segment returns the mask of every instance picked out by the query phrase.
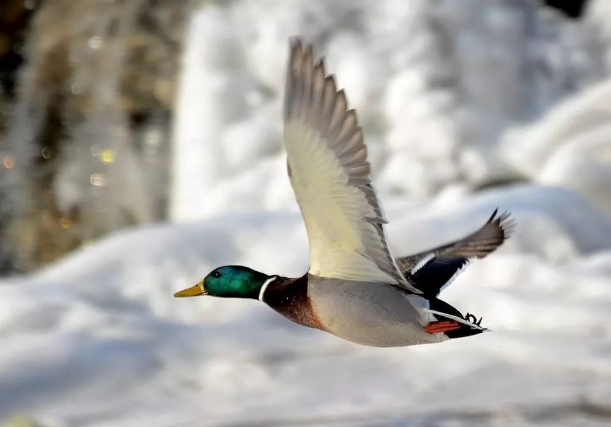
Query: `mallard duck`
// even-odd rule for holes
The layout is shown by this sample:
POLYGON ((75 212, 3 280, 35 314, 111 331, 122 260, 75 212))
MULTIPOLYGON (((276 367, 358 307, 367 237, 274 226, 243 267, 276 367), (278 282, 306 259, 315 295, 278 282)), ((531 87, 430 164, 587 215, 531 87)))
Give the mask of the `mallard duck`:
POLYGON ((370 170, 363 133, 354 110, 349 110, 344 90, 337 90, 334 76, 326 74, 322 58, 315 62, 311 45, 304 47, 300 39, 291 39, 284 104, 284 140, 288 158, 288 174, 306 226, 309 244, 310 267, 307 273, 297 278, 270 275, 239 265, 222 266, 213 270, 195 286, 176 293, 176 298, 204 295, 228 298, 258 299, 286 318, 301 325, 322 330, 354 343, 378 347, 395 347, 437 342, 478 334, 486 330, 475 316, 468 314, 463 316, 458 310, 438 298, 438 294, 471 259, 483 257, 496 249, 508 237, 509 215, 495 212, 480 229, 459 241, 411 256, 395 259, 388 248, 384 227, 386 220, 370 179, 370 170))

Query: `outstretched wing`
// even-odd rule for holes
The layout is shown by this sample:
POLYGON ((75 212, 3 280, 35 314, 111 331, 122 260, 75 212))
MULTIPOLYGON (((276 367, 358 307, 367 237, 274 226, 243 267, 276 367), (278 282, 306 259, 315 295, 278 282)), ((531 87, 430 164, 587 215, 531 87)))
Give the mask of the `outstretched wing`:
POLYGON ((436 296, 444 286, 448 285, 452 280, 469 261, 474 258, 482 258, 497 249, 509 236, 511 231, 515 224, 511 219, 508 212, 498 215, 498 208, 483 226, 478 230, 462 239, 446 245, 410 256, 397 259, 397 263, 403 273, 411 283, 428 296, 436 296))
POLYGON ((289 177, 304 219, 308 235, 310 251, 310 273, 318 276, 349 280, 379 282, 400 285, 412 292, 421 293, 406 282, 387 246, 383 225, 386 221, 370 180, 370 168, 362 130, 358 125, 355 110, 347 110, 347 101, 343 91, 337 91, 333 76, 326 76, 322 59, 315 64, 311 46, 303 47, 299 39, 293 39, 291 43, 286 86, 284 113, 284 139, 288 157, 289 177))

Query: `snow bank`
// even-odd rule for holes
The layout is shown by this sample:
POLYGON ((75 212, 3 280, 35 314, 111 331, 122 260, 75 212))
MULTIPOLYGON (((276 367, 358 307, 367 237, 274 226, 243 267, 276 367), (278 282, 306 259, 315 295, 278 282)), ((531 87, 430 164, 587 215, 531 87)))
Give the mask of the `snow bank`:
POLYGON ((171 216, 177 220, 200 219, 228 211, 295 207, 288 183, 284 178, 285 163, 281 140, 281 102, 289 36, 300 35, 315 45, 317 54, 326 54, 328 69, 337 75, 339 86, 346 89, 350 106, 356 108, 365 132, 377 184, 384 192, 422 200, 458 183, 469 188, 517 175, 497 153, 501 137, 509 127, 534 121, 556 103, 608 75, 602 59, 606 46, 589 24, 571 22, 529 0, 512 2, 483 0, 456 1, 452 0, 375 1, 241 1, 220 5, 211 4, 195 15, 188 33, 182 80, 177 107, 179 113, 174 136, 174 174, 171 216))
MULTIPOLYGON (((462 200, 438 199, 427 210, 409 214, 398 205, 390 209, 390 236, 397 255, 463 235, 483 222, 495 206, 512 209, 520 225, 514 237, 494 256, 471 266, 446 292, 445 298, 462 309, 482 316, 495 333, 428 347, 380 350, 353 345, 326 334, 294 325, 257 302, 206 298, 175 300, 171 293, 202 278, 212 267, 226 263, 242 263, 264 271, 290 275, 301 274, 307 267, 307 240, 298 214, 231 215, 198 223, 140 229, 112 237, 32 276, 0 285, 0 420, 16 413, 26 413, 59 426, 287 425, 292 422, 319 425, 328 419, 341 425, 424 425, 432 420, 468 425, 538 425, 541 416, 554 422, 556 409, 583 403, 595 408, 611 404, 608 309, 611 299, 611 221, 571 191, 525 185, 462 200), (555 205, 569 199, 576 214, 561 215, 555 205), (592 232, 578 224, 591 224, 592 232)), ((589 417, 576 408, 569 417, 589 417)))
POLYGON ((507 135, 502 146, 502 153, 516 170, 533 180, 543 184, 560 186, 575 189, 600 207, 607 215, 611 215, 611 108, 608 101, 611 96, 611 80, 607 80, 558 106, 554 109, 541 121, 528 127, 517 129, 507 135))

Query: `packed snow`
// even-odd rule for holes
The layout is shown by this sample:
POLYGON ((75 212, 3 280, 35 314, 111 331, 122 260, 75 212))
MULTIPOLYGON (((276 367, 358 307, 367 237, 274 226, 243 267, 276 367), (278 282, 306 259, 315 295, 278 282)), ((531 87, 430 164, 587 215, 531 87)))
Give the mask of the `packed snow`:
POLYGON ((459 9, 454 0, 430 1, 333 2, 297 1, 240 1, 207 6, 195 15, 188 36, 175 136, 172 224, 161 224, 118 233, 34 274, 0 281, 0 422, 24 414, 48 426, 339 426, 605 426, 611 420, 611 143, 608 75, 593 18, 577 24, 537 7, 535 1, 465 0, 459 9), (388 235, 394 254, 404 255, 458 238, 482 225, 496 207, 513 212, 518 225, 511 239, 491 257, 473 263, 442 295, 461 310, 481 316, 492 332, 435 345, 393 349, 366 348, 289 322, 259 302, 203 297, 177 301, 171 294, 196 282, 219 264, 244 264, 268 273, 297 276, 308 270, 307 237, 288 182, 281 142, 280 108, 288 35, 301 34, 328 55, 327 68, 336 73, 365 127, 377 184, 390 221, 388 235))

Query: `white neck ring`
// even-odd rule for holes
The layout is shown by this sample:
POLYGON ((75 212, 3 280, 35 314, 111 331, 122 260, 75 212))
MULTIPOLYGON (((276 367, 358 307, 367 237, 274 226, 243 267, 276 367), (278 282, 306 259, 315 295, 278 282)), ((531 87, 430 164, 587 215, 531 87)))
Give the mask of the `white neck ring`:
POLYGON ((258 299, 262 302, 264 302, 263 299, 264 293, 268 285, 278 278, 278 276, 270 276, 264 283, 261 288, 260 290, 258 299))

